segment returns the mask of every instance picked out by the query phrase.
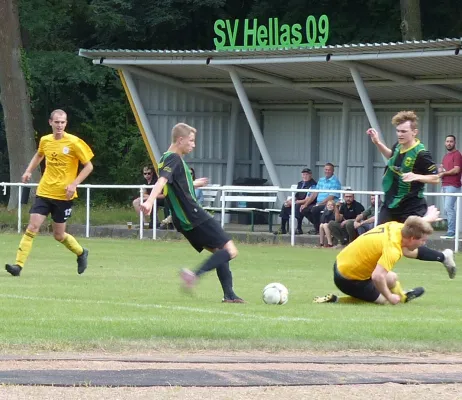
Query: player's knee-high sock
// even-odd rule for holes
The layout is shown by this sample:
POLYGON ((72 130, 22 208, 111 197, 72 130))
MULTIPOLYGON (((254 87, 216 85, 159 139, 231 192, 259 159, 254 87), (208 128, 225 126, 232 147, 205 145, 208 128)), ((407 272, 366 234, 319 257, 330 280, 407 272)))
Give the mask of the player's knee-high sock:
POLYGON ((235 294, 233 290, 233 280, 231 271, 229 267, 229 262, 227 262, 222 264, 216 268, 217 275, 221 284, 223 291, 225 297, 230 297, 235 296, 235 294))
POLYGON ((212 256, 207 259, 195 273, 197 277, 211 270, 216 268, 221 265, 230 261, 230 256, 227 250, 223 249, 219 249, 221 250, 216 251, 212 256))
POLYGON ((30 253, 32 247, 33 241, 36 235, 36 233, 31 231, 27 229, 22 238, 19 245, 17 253, 16 258, 15 264, 21 266, 19 267, 23 267, 30 253))
POLYGON ((82 254, 83 253, 83 249, 82 247, 72 235, 65 233, 65 237, 64 238, 61 242, 64 246, 78 256, 82 254))
POLYGON ((402 288, 402 287, 399 281, 396 281, 395 286, 389 290, 394 294, 396 294, 400 296, 401 302, 405 302, 406 298, 406 295, 402 288))
POLYGON ((425 261, 438 261, 443 263, 445 259, 445 257, 443 253, 436 250, 431 249, 425 246, 422 246, 418 248, 417 259, 425 261))

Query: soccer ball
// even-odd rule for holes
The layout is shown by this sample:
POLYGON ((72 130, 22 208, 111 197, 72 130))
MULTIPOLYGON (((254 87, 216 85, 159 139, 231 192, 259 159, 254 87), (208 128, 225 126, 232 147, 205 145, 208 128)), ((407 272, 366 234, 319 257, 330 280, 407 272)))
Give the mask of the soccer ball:
POLYGON ((263 301, 267 304, 282 305, 288 303, 288 290, 283 284, 274 282, 276 283, 270 283, 264 287, 262 295, 263 301))

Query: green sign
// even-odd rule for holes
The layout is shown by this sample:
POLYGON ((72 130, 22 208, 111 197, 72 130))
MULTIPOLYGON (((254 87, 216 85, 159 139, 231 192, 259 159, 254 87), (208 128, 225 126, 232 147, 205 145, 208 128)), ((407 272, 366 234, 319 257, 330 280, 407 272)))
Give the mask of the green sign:
POLYGON ((309 48, 324 46, 327 41, 329 33, 329 21, 327 16, 323 15, 317 19, 310 14, 303 25, 298 23, 292 25, 286 24, 280 25, 278 18, 269 18, 268 24, 259 24, 257 18, 251 19, 245 19, 243 23, 239 20, 224 20, 220 19, 215 21, 214 28, 215 35, 214 42, 216 50, 221 51, 228 50, 267 49, 290 48, 300 48, 304 47, 309 48), (238 40, 242 40, 242 44, 237 43, 238 40))

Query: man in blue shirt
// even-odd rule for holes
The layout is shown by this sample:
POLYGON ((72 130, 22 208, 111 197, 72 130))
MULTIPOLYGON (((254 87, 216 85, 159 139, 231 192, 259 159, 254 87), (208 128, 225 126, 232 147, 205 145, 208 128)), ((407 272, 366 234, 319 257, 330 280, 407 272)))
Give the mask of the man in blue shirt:
POLYGON ((324 177, 320 179, 316 186, 315 186, 310 189, 321 190, 325 190, 325 192, 316 192, 307 197, 304 202, 300 207, 301 216, 306 217, 313 225, 315 228, 307 233, 311 234, 319 234, 320 218, 326 204, 330 200, 334 200, 336 203, 339 199, 339 193, 335 190, 341 190, 341 184, 337 177, 334 174, 334 165, 331 163, 326 163, 324 167, 324 177))

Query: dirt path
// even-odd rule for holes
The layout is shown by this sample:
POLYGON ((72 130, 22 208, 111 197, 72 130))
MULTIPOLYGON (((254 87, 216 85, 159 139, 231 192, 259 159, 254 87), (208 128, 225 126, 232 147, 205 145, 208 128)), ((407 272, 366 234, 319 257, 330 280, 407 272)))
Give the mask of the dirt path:
POLYGON ((118 374, 128 371, 134 375, 145 374, 152 377, 158 372, 173 374, 188 371, 198 374, 209 374, 224 379, 242 379, 231 383, 244 387, 185 387, 175 386, 133 387, 62 387, 7 385, 0 385, 0 399, 112 399, 184 399, 188 400, 217 399, 247 400, 262 399, 330 399, 334 398, 351 399, 389 398, 450 399, 462 399, 462 383, 417 384, 410 378, 407 384, 392 383, 373 384, 347 384, 350 377, 363 379, 369 377, 397 377, 405 380, 411 376, 443 377, 447 376, 458 377, 458 383, 462 381, 462 354, 445 355, 435 354, 396 354, 348 352, 336 353, 283 353, 275 354, 259 352, 251 353, 228 353, 212 352, 190 353, 155 353, 148 354, 48 354, 13 356, 0 356, 0 373, 15 373, 19 378, 26 373, 45 373, 52 371, 72 371, 76 374, 87 371, 97 375, 106 372, 118 374), (277 386, 246 387, 246 372, 251 377, 270 371, 267 384, 272 385, 272 372, 286 378, 293 375, 312 376, 337 380, 346 377, 346 381, 333 384, 314 384, 307 386, 286 386, 280 381, 277 386))

